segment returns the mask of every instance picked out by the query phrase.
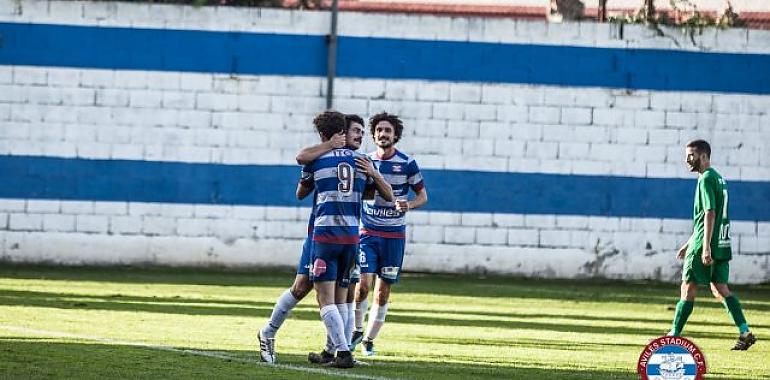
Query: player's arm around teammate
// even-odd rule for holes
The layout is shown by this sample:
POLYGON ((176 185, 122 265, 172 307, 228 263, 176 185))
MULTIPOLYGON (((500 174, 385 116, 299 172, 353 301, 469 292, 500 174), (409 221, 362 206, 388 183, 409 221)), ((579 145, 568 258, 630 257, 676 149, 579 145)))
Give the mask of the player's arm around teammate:
MULTIPOLYGON (((334 149, 337 149, 346 146, 347 141, 345 132, 341 132, 334 135, 331 139, 312 146, 301 149, 297 154, 295 158, 297 163, 300 165, 306 165, 322 155, 334 149)), ((354 150, 358 147, 350 149, 354 150)))
POLYGON ((390 202, 394 202, 394 194, 391 186, 384 178, 381 173, 377 170, 369 159, 362 157, 355 157, 357 169, 363 171, 374 181, 374 185, 378 194, 384 199, 390 202))

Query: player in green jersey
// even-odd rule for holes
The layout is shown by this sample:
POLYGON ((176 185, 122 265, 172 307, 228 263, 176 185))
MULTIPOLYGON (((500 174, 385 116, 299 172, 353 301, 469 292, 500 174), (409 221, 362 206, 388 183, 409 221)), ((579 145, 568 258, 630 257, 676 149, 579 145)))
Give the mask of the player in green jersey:
POLYGON ((677 252, 677 259, 684 260, 680 300, 677 304, 672 329, 668 335, 679 336, 693 308, 698 285, 709 285, 714 296, 722 302, 739 330, 739 338, 732 350, 746 350, 757 341, 750 331, 737 297, 731 293, 728 287, 729 269, 729 262, 731 258, 730 225, 728 214, 728 194, 726 182, 718 172, 710 166, 710 145, 704 140, 693 140, 686 145, 686 162, 690 171, 699 173, 693 208, 693 232, 690 238, 677 252))

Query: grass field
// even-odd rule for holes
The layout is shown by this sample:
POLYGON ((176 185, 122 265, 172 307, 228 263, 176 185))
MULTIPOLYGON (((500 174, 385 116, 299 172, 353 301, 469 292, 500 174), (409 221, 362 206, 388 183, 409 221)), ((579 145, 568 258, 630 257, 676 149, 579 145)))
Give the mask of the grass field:
MULTIPOLYGON (((377 341, 378 357, 362 359, 371 364, 348 370, 322 370, 305 362, 307 351, 320 349, 325 335, 312 294, 299 305, 276 338, 280 365, 271 366, 255 361, 255 333, 267 318, 277 296, 289 286, 294 274, 288 271, 242 273, 181 269, 85 268, 6 266, 0 267, 0 377, 15 379, 44 378, 261 378, 280 379, 357 377, 435 379, 513 378, 518 379, 633 379, 638 356, 647 342, 668 330, 678 289, 677 285, 639 282, 529 280, 492 277, 406 274, 396 289, 385 327, 377 341)), ((760 340, 749 352, 730 352, 737 333, 724 309, 703 290, 685 332, 706 354, 710 379, 770 379, 770 285, 733 288, 741 298, 749 323, 760 340)))

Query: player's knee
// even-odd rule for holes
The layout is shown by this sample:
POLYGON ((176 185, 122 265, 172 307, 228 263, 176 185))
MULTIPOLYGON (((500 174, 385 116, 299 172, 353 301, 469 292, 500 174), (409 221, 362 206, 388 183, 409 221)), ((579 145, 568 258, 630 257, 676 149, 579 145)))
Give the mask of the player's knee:
POLYGON ((358 286, 357 289, 357 295, 359 300, 362 300, 368 297, 369 289, 369 285, 367 284, 363 281, 361 281, 358 286))
POLYGON ((719 284, 711 283, 710 287, 713 295, 714 295, 714 297, 721 300, 722 299, 730 296, 731 294, 726 284, 719 284))
POLYGON ((692 300, 695 298, 697 289, 697 285, 694 283, 682 283, 681 288, 681 298, 688 300, 692 300))
POLYGON ((300 300, 307 296, 313 287, 311 283, 308 278, 304 278, 298 276, 293 284, 291 288, 291 293, 296 299, 300 300))
POLYGON ((377 294, 377 300, 376 300, 378 304, 382 305, 386 304, 389 300, 389 299, 391 288, 390 284, 383 282, 379 288, 377 294))

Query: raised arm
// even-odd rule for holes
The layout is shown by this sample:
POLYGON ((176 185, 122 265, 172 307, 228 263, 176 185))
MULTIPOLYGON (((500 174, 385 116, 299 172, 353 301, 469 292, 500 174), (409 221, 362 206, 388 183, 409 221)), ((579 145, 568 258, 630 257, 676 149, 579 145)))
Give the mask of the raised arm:
POLYGON ((302 165, 306 165, 313 161, 322 155, 334 149, 341 148, 345 146, 346 137, 344 132, 341 132, 334 135, 331 139, 309 147, 304 148, 298 152, 295 158, 298 164, 302 165))

